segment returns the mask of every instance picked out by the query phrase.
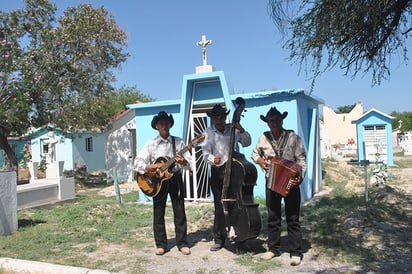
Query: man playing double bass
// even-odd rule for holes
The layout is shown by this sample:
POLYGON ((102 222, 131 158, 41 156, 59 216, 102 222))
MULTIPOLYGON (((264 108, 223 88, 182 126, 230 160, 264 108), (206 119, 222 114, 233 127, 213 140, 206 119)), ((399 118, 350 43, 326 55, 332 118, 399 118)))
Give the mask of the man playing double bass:
POLYGON ((221 200, 223 184, 225 172, 225 165, 228 160, 228 155, 230 147, 231 126, 235 128, 235 142, 234 150, 238 152, 240 143, 244 148, 251 144, 251 135, 237 122, 231 125, 226 123, 226 117, 230 111, 226 111, 220 104, 216 104, 211 111, 207 111, 207 115, 211 118, 212 125, 204 131, 205 140, 202 144, 202 151, 204 159, 208 162, 211 167, 211 175, 209 180, 214 199, 214 219, 213 230, 214 244, 211 246, 210 251, 217 251, 224 247, 225 241, 227 236, 225 222, 225 217, 221 200))

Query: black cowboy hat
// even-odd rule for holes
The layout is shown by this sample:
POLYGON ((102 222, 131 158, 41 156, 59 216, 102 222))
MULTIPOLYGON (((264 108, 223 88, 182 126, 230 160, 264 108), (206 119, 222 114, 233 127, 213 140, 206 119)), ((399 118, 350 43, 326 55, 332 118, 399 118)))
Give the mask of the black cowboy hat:
POLYGON ((211 111, 208 111, 206 112, 209 117, 214 116, 227 116, 229 114, 230 110, 229 110, 226 112, 224 108, 221 105, 217 104, 216 104, 211 111))
POLYGON ((157 114, 159 115, 155 115, 152 120, 151 125, 153 129, 156 129, 156 125, 158 121, 163 120, 168 120, 170 124, 170 129, 174 124, 174 120, 172 114, 168 115, 165 111, 161 111, 157 114))
POLYGON ((266 122, 272 117, 278 116, 282 118, 282 120, 286 118, 288 114, 288 112, 285 112, 281 113, 275 108, 277 107, 271 107, 269 111, 267 112, 266 116, 260 115, 261 120, 265 122, 266 122))

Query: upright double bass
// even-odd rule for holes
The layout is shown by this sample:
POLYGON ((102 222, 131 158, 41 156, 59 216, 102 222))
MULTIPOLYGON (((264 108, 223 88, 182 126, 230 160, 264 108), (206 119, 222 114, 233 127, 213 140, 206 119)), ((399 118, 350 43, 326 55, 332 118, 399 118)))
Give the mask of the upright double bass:
MULTIPOLYGON (((233 125, 231 128, 229 155, 225 168, 225 174, 223 183, 222 196, 221 200, 225 217, 227 237, 236 242, 242 242, 249 239, 256 238, 260 233, 262 223, 258 205, 254 200, 253 189, 256 184, 257 176, 257 170, 254 164, 250 163, 245 159, 244 155, 234 150, 235 146, 235 128, 233 125)), ((233 115, 232 121, 232 125, 240 120, 241 115, 245 107, 244 98, 238 97, 235 102, 238 105, 233 115)))

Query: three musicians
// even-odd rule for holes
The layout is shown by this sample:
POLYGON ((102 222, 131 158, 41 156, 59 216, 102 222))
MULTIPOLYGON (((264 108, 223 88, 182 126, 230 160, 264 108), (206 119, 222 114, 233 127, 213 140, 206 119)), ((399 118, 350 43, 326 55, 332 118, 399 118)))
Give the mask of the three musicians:
MULTIPOLYGON (((296 186, 292 187, 287 197, 283 197, 266 186, 266 205, 268 216, 268 250, 261 258, 268 260, 281 255, 280 243, 281 227, 281 204, 283 198, 285 205, 285 212, 287 224, 290 261, 291 266, 299 265, 303 257, 302 246, 302 236, 299 218, 301 201, 299 185, 305 176, 306 170, 306 152, 301 138, 294 132, 283 128, 283 120, 287 117, 287 112, 280 113, 276 108, 272 106, 265 116, 260 115, 261 120, 268 124, 270 137, 266 133, 261 135, 252 153, 252 160, 266 172, 269 172, 268 157, 280 157, 298 163, 301 168, 298 175, 293 179, 296 186)), ((192 162, 190 153, 186 153, 182 156, 175 154, 184 144, 181 138, 172 136, 168 133, 174 122, 172 116, 162 111, 152 119, 152 128, 159 130, 159 135, 148 141, 135 159, 135 171, 142 173, 152 171, 158 167, 153 164, 157 157, 164 156, 175 157, 177 163, 175 167, 176 171, 167 186, 160 194, 153 197, 154 221, 154 232, 157 255, 163 255, 167 250, 167 241, 164 218, 167 193, 171 197, 174 215, 177 247, 182 254, 189 255, 190 251, 187 242, 187 228, 184 204, 184 190, 183 183, 179 169, 191 167, 187 164, 192 162)), ((251 136, 238 121, 232 125, 226 123, 226 118, 229 112, 224 109, 221 105, 217 104, 207 114, 211 119, 212 124, 204 132, 205 140, 202 144, 203 157, 211 167, 210 184, 214 199, 214 214, 213 232, 214 242, 209 251, 216 251, 224 247, 227 236, 225 225, 225 219, 221 200, 224 174, 225 170, 224 166, 228 159, 230 132, 231 127, 235 127, 235 151, 239 150, 239 144, 247 148, 251 143, 251 136)))

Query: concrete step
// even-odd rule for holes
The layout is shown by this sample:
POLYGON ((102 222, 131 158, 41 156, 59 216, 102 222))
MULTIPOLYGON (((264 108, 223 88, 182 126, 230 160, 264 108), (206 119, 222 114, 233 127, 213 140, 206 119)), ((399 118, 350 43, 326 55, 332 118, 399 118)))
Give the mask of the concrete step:
POLYGON ((39 179, 28 184, 18 185, 17 188, 17 205, 18 209, 36 207, 55 203, 59 201, 59 184, 55 180, 43 179, 39 179))

